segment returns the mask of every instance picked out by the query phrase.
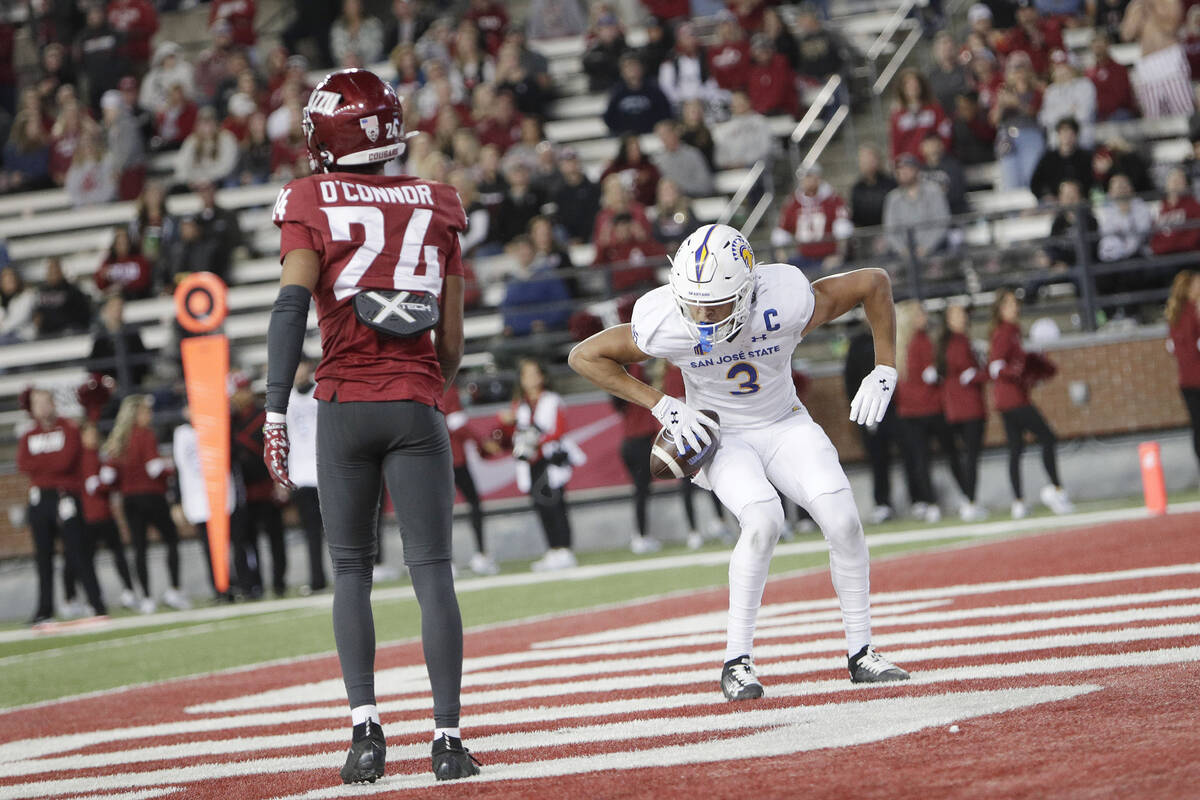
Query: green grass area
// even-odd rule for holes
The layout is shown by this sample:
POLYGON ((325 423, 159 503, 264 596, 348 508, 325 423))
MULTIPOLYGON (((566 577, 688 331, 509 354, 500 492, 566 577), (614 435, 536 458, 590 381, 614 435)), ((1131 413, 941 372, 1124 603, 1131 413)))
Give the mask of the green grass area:
MULTIPOLYGON (((230 618, 46 636, 0 644, 0 709, 82 693, 333 651, 332 625, 327 603, 283 610, 267 601, 259 606, 240 607, 241 615, 230 618)), ((460 603, 465 624, 470 627, 580 610, 688 590, 725 586, 728 571, 724 563, 659 569, 581 579, 548 580, 536 584, 469 590, 472 579, 465 574, 460 581, 460 603)), ((419 635, 419 613, 414 599, 383 599, 375 602, 375 620, 378 642, 400 641, 419 635)), ((775 575, 826 565, 825 552, 776 556, 771 565, 775 575)), ((889 545, 872 545, 872 558, 953 545, 967 537, 889 545)), ((643 558, 624 550, 581 554, 582 565, 615 563, 643 558)), ((1133 506, 1141 501, 1128 498, 1081 504, 1082 512, 1133 506)), ((869 527, 868 535, 913 529, 919 527, 909 519, 869 527)), ((505 562, 504 574, 518 573, 528 569, 528 562, 505 562)), ((1200 491, 1172 497, 1173 502, 1200 499, 1200 491)), ((664 548, 663 555, 679 555, 689 552, 679 546, 664 548)), ((921 528, 943 528, 958 522, 949 518, 938 525, 921 528)), ((398 581, 376 585, 383 589, 404 584, 398 581)), ((705 550, 720 550, 726 545, 712 544, 705 550)), ((995 522, 1006 517, 993 515, 995 522)))

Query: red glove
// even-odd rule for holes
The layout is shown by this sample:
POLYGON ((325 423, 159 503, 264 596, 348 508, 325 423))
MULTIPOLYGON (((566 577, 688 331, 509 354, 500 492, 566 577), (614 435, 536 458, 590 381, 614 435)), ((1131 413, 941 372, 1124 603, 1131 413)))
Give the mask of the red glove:
POLYGON ((295 488, 288 475, 289 443, 285 416, 277 412, 267 412, 267 422, 263 426, 264 448, 264 461, 273 480, 277 483, 289 489, 295 488))

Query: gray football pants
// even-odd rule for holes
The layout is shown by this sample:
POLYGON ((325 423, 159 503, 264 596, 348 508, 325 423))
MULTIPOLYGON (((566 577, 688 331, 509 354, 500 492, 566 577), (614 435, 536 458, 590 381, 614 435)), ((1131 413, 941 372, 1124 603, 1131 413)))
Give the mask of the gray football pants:
POLYGON ((441 412, 417 402, 319 402, 317 432, 318 492, 334 574, 333 620, 335 639, 350 707, 375 704, 374 676, 375 634, 370 598, 382 484, 385 479, 401 529, 404 557, 420 609, 423 650, 433 694, 435 723, 439 727, 459 726, 462 655, 462 623, 451 570, 451 541, 454 486, 449 438, 441 412))

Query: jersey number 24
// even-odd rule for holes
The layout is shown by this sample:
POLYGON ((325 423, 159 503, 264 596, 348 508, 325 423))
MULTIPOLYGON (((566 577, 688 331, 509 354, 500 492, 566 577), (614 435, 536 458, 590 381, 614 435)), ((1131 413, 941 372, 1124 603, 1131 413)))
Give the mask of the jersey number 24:
MULTIPOLYGON (((335 241, 354 241, 350 226, 357 224, 362 226, 364 239, 335 279, 333 287, 335 299, 339 301, 356 294, 361 288, 358 284, 384 248, 385 228, 383 212, 376 206, 363 206, 321 207, 328 221, 331 237, 335 241)), ((398 258, 393 271, 393 289, 406 291, 427 292, 439 297, 442 284, 441 268, 438 247, 423 244, 434 212, 430 208, 417 208, 412 210, 410 221, 406 227, 398 258)))

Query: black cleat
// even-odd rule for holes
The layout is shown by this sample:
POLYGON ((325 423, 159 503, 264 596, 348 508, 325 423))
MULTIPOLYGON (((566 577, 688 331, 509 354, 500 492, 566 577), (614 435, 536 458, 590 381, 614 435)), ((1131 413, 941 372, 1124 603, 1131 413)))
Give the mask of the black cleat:
POLYGON ((341 770, 341 778, 345 784, 368 782, 373 783, 384 775, 386 746, 382 729, 378 723, 369 720, 353 727, 352 743, 345 763, 341 770))
POLYGON ((737 701, 761 698, 764 693, 763 686, 756 677, 750 655, 744 655, 724 663, 720 682, 722 690, 726 698, 731 701, 737 701))
POLYGON ((855 683, 902 681, 910 678, 909 673, 893 664, 876 652, 872 646, 868 644, 854 655, 848 658, 848 663, 851 681, 855 683))
POLYGON ((432 769, 437 780, 453 780, 480 774, 480 762, 462 744, 461 739, 444 734, 432 743, 432 769))

